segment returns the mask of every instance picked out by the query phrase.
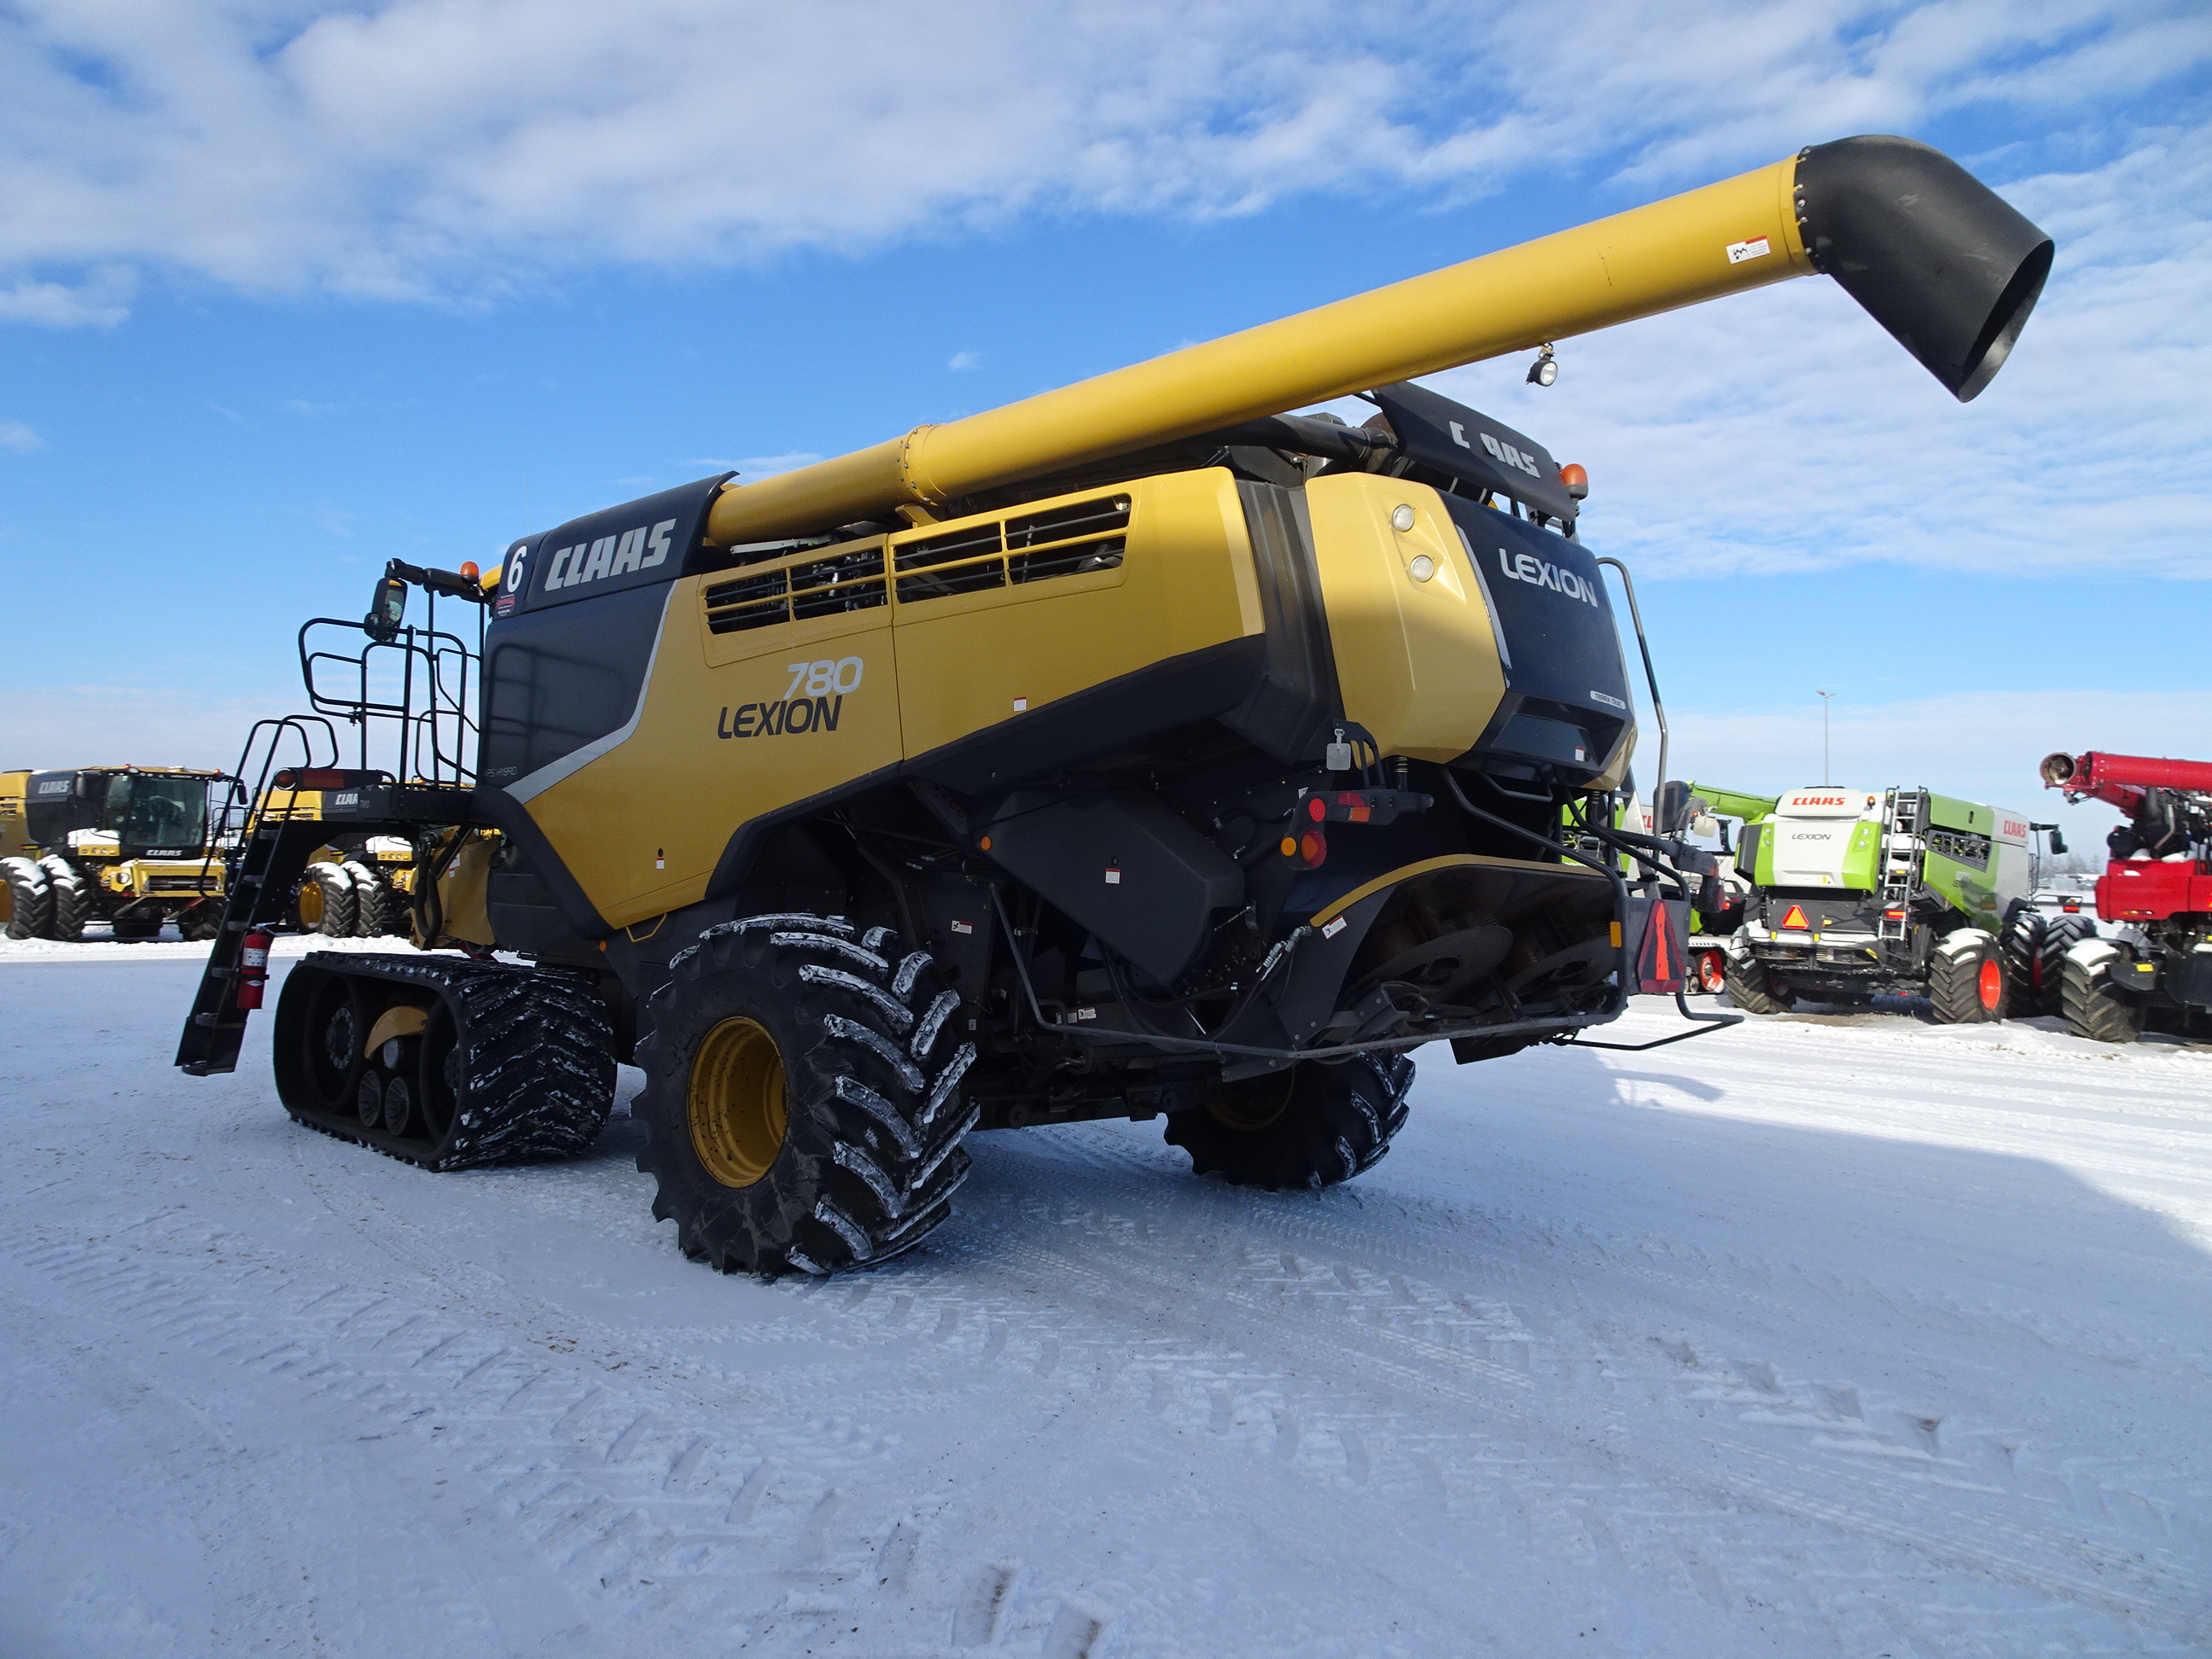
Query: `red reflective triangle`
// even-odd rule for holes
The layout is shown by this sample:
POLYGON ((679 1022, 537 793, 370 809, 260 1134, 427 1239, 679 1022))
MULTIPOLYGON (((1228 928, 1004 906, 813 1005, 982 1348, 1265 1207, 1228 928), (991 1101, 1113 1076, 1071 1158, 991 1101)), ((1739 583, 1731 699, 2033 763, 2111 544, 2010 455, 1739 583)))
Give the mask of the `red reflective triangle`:
POLYGON ((1792 904, 1779 924, 1781 928, 1802 930, 1808 928, 1809 924, 1801 905, 1792 904))

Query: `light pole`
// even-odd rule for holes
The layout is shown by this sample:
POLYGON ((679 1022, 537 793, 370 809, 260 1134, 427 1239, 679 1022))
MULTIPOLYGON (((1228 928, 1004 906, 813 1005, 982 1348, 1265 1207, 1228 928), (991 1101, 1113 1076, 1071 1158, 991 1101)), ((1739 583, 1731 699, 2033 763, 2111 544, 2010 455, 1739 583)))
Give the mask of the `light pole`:
POLYGON ((1836 694, 1825 690, 1816 690, 1816 694, 1823 699, 1823 786, 1832 785, 1830 764, 1830 735, 1829 712, 1832 698, 1836 694))

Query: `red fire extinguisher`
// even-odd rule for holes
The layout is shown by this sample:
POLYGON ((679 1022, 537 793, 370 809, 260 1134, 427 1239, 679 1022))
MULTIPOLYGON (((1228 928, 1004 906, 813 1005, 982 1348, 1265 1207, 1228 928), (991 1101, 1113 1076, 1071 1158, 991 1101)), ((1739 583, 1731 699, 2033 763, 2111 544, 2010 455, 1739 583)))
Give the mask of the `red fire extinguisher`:
POLYGON ((256 929, 247 933, 242 944, 236 1001, 238 1008, 254 1011, 262 1007, 264 990, 267 981, 267 969, 273 935, 264 929, 256 929))

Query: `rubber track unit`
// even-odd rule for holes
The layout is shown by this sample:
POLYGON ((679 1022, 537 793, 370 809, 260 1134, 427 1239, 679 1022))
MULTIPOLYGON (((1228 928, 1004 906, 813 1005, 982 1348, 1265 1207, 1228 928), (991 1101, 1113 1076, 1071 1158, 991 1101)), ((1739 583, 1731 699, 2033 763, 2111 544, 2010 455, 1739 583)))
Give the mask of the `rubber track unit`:
POLYGON ((1793 1000, 1775 994, 1766 966, 1753 958, 1740 959, 1730 954, 1724 970, 1724 988, 1734 1007, 1747 1013, 1774 1015, 1788 1012, 1793 1000))
POLYGON ((303 878, 317 887, 321 902, 320 920, 315 930, 324 937, 342 938, 354 936, 359 903, 352 878, 340 865, 319 860, 307 865, 303 878))
POLYGON ((7 937, 16 941, 46 937, 51 927, 52 897, 44 870, 34 861, 20 856, 0 860, 0 878, 5 879, 9 890, 10 909, 6 927, 7 937))
MULTIPOLYGON (((285 996, 291 999, 303 969, 363 982, 371 999, 387 986, 393 1001, 441 1002, 454 1019, 453 1109, 450 1124, 434 1139, 365 1127, 350 1106, 325 1110, 287 1097, 286 1110, 305 1126, 440 1172, 575 1158, 595 1142, 611 1111, 617 1073, 612 1024, 599 994, 587 977, 556 969, 528 969, 455 957, 316 952, 307 955, 287 978, 285 996)), ((278 1042, 284 1041, 286 1024, 280 1006, 278 1042)), ((350 1103, 355 1091, 350 1083, 339 1091, 350 1103)), ((364 1066, 357 1060, 350 1076, 357 1079, 364 1066)))
POLYGON ((1996 937, 1983 928, 1960 928, 1945 936, 1931 951, 1927 993, 1936 1023, 1948 1024, 1989 1023, 2005 1018, 2009 994, 2009 979, 1994 1009, 1984 1006, 1978 984, 1984 963, 1996 960, 2002 969, 2003 958, 1996 937))
POLYGON ((82 942, 85 923, 96 918, 96 897, 80 872, 62 858, 50 854, 40 861, 51 894, 51 913, 46 937, 66 942, 82 942))
MULTIPOLYGON (((1406 1097, 1415 1073, 1414 1062, 1403 1054, 1358 1056, 1335 1066, 1309 1061, 1294 1066, 1286 1083, 1291 1093, 1279 1116, 1261 1128, 1236 1128, 1205 1107, 1169 1115, 1162 1130, 1165 1141, 1189 1153, 1194 1175, 1217 1174, 1233 1184, 1278 1189, 1320 1189, 1350 1179, 1378 1164, 1408 1115, 1406 1097)), ((1286 1085, 1281 1073, 1232 1086, 1240 1107, 1286 1085)))
POLYGON ((775 912, 712 927, 671 960, 671 978, 648 1002, 650 1029, 635 1052, 647 1084, 631 1108, 647 1133, 637 1166, 657 1178, 654 1217, 676 1221, 684 1253, 724 1272, 824 1273, 888 1260, 918 1243, 951 1215, 950 1200, 971 1167, 960 1142, 976 1120, 961 1086, 975 1057, 957 994, 945 988, 927 952, 902 954, 890 928, 860 929, 843 917, 775 912), (708 1034, 728 1019, 750 1019, 773 1036, 786 1075, 786 1136, 763 1175, 745 1187, 727 1186, 709 1173, 699 1155, 690 1120, 693 1060, 708 1034))
POLYGON ((2063 960, 2061 973, 2062 1006, 2068 1030, 2072 1036, 2106 1043, 2130 1043, 2139 1039, 2143 1025, 2143 1012, 2123 996, 2112 981, 2111 968, 2124 956, 2121 947, 2111 941, 2092 939, 2072 946, 2063 960))

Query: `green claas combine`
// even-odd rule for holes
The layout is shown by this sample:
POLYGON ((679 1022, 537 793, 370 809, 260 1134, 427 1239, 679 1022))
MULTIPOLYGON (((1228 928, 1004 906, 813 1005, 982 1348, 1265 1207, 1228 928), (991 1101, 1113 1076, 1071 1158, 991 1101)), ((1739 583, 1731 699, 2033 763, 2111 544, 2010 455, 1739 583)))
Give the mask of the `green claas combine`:
POLYGON ((1641 988, 1680 991, 1689 897, 1711 860, 1680 840, 1613 825, 1635 740, 1626 665, 1601 560, 1582 539, 1580 483, 1534 438, 1410 382, 1422 375, 1793 276, 1828 271, 1963 400, 1996 372, 2040 290, 2051 242, 1953 162, 1907 140, 1860 137, 1820 146, 1735 179, 756 483, 716 476, 514 540, 485 576, 392 566, 353 632, 362 684, 383 652, 446 704, 382 710, 404 740, 388 764, 301 765, 281 781, 317 804, 256 828, 177 1058, 188 1073, 229 1070, 259 991, 266 939, 313 850, 341 836, 399 836, 420 852, 410 927, 428 954, 310 954, 286 978, 270 1036, 279 1096, 299 1121, 436 1170, 576 1152, 599 1131, 621 1059, 643 1068, 641 1162, 686 1252, 724 1269, 820 1273, 886 1259, 945 1220, 977 1130, 1157 1116, 1197 1170, 1265 1187, 1318 1188, 1373 1166, 1404 1121, 1413 1048, 1444 1042, 1462 1063, 1589 1036, 1641 988), (438 602, 483 618, 481 664, 434 616, 438 602), (1356 394, 1375 410, 1362 426, 1285 412, 1356 394))

